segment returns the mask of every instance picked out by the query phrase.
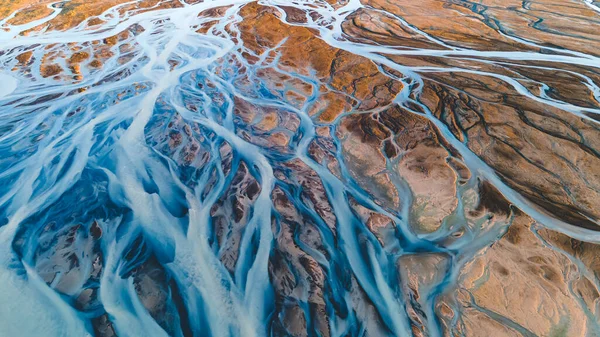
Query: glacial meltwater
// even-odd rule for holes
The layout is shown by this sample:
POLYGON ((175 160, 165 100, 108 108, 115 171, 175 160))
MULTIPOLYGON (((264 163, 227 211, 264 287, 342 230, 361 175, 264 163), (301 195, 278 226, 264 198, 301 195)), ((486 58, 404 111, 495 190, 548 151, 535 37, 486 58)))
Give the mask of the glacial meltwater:
POLYGON ((296 337, 395 336, 405 337, 600 336, 600 3, 593 0, 101 0, 0 0, 0 337, 292 336, 296 337))

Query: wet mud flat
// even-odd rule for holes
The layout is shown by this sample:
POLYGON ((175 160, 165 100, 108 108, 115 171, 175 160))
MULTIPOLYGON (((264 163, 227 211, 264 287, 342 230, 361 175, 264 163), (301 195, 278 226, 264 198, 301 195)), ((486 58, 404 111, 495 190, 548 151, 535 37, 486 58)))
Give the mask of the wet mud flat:
POLYGON ((419 2, 374 0, 324 1, 79 1, 55 2, 14 0, 0 5, 0 335, 21 336, 600 336, 599 290, 600 112, 600 9, 594 1, 427 0, 419 2))

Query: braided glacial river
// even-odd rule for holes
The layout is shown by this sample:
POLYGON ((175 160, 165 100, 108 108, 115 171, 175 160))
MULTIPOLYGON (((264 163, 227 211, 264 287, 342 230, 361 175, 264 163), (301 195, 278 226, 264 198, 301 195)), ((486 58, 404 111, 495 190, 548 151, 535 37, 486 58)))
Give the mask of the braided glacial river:
POLYGON ((0 336, 600 336, 600 37, 600 10, 594 1, 467 1, 457 0, 397 1, 257 1, 220 0, 190 3, 174 1, 41 2, 10 9, 0 21, 0 336))

